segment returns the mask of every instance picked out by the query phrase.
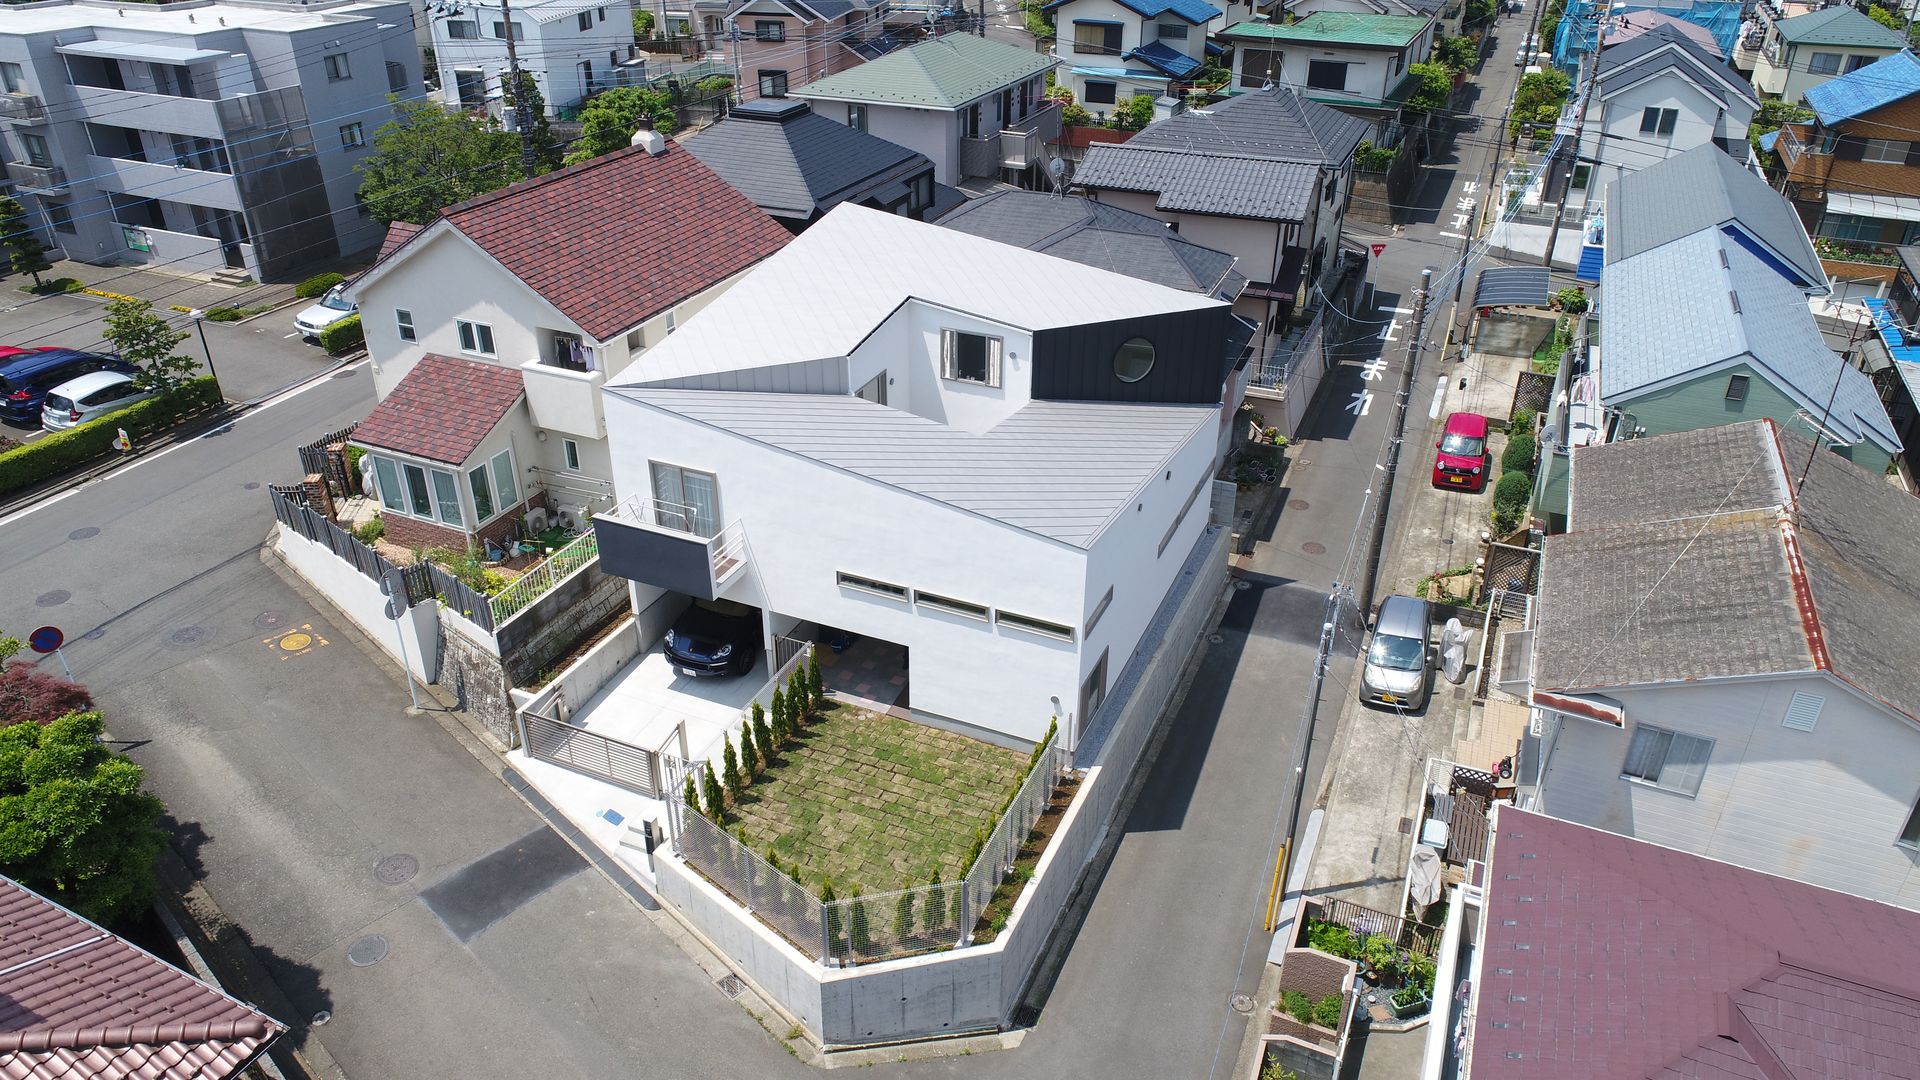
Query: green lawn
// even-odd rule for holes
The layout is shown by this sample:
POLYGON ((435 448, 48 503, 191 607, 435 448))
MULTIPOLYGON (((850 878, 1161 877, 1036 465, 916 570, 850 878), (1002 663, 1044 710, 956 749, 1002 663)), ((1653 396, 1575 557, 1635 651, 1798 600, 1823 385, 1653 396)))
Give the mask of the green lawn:
POLYGON ((823 877, 830 877, 837 895, 845 897, 856 884, 868 895, 924 884, 937 866, 942 880, 955 880, 967 869, 962 864, 977 830, 991 830, 1001 805, 1018 785, 1028 755, 830 700, 824 712, 755 784, 734 811, 738 822, 730 829, 764 855, 770 843, 783 866, 797 865, 802 883, 817 892, 823 877))

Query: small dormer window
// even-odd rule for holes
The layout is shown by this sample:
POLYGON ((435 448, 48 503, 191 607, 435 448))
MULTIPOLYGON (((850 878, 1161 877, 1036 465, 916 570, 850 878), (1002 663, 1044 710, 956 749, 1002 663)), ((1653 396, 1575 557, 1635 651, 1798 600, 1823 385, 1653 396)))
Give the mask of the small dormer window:
POLYGON ((946 328, 943 332, 942 357, 942 377, 949 380, 998 387, 1001 383, 1002 340, 997 337, 946 328))
POLYGON ((1123 383, 1135 383, 1145 378, 1153 366, 1155 354, 1153 343, 1144 338, 1132 338, 1123 343, 1116 352, 1114 360, 1114 374, 1123 383))

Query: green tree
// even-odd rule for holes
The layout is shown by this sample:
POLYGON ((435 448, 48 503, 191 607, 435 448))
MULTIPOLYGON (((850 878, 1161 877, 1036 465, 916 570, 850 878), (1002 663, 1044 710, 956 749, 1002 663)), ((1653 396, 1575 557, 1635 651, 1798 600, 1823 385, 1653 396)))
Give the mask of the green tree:
POLYGON ((1451 97, 1453 86, 1453 74, 1444 64, 1428 62, 1410 65, 1409 70, 1419 81, 1416 89, 1405 102, 1405 109, 1418 112, 1428 112, 1446 108, 1451 97))
POLYGON ((778 746, 760 705, 756 701, 753 706, 750 724, 756 746, 763 765, 770 765, 778 746))
POLYGON ((1437 43, 1434 50, 1435 59, 1451 71, 1464 73, 1472 70, 1478 61, 1478 46, 1472 38, 1464 36, 1442 37, 1437 43))
POLYGON ((1152 122, 1154 109, 1154 98, 1148 95, 1141 94, 1115 105, 1112 115, 1112 125, 1116 130, 1135 131, 1142 129, 1152 122))
POLYGON ((740 753, 742 777, 746 785, 751 785, 761 769, 761 763, 751 728, 743 726, 742 737, 740 741, 740 753))
POLYGON ((4 663, 20 652, 24 647, 24 643, 19 639, 9 634, 0 633, 0 663, 4 663))
POLYGON ((42 285, 40 273, 52 268, 44 246, 28 220, 25 208, 16 200, 7 196, 0 196, 0 247, 4 247, 7 256, 8 272, 31 274, 36 289, 42 285))
POLYGON ((910 890, 902 890, 897 899, 894 927, 895 940, 903 943, 913 934, 914 920, 914 893, 910 890))
POLYGON ((820 894, 820 901, 825 913, 827 940, 827 951, 829 955, 834 955, 840 944, 841 928, 840 909, 830 876, 823 879, 820 894))
POLYGON ((199 362, 174 350, 190 336, 188 331, 176 329, 163 318, 152 313, 149 300, 127 298, 111 300, 107 303, 104 335, 124 359, 140 368, 133 379, 140 388, 163 392, 172 389, 191 377, 202 366, 199 362))
POLYGON ((355 168, 362 176, 359 194, 370 215, 385 224, 397 220, 423 225, 432 221, 442 208, 495 191, 522 178, 519 139, 489 119, 452 113, 427 100, 403 101, 393 100, 395 118, 373 132, 371 153, 355 168))
POLYGON ((634 8, 632 14, 632 27, 635 40, 647 40, 652 37, 655 23, 655 18, 652 12, 643 8, 634 8))
POLYGON ((582 109, 579 118, 581 134, 565 158, 566 164, 576 164, 626 147, 639 129, 642 117, 651 119, 653 129, 666 136, 675 129, 673 102, 666 93, 642 87, 615 87, 596 96, 582 109))
POLYGON ((1489 22, 1494 18, 1497 10, 1495 0, 1467 0, 1465 19, 1465 25, 1472 25, 1489 22))
POLYGON ((165 809, 160 800, 142 790, 143 769, 100 743, 104 723, 97 712, 68 715, 45 726, 25 722, 0 729, 0 872, 94 921, 111 924, 137 912, 151 902, 154 888, 152 865, 166 844, 158 823, 165 809))
POLYGON ((725 796, 719 779, 710 764, 704 771, 704 790, 706 806, 706 817, 717 823, 725 823, 725 796))
POLYGON ((1511 106, 1510 135, 1516 137, 1528 126, 1545 126, 1549 128, 1559 119, 1570 89, 1570 77, 1556 69, 1529 73, 1520 80, 1511 106))
POLYGON ((930 935, 937 934, 944 928, 946 917, 940 886, 939 868, 936 866, 929 874, 924 900, 922 917, 925 931, 930 935))
POLYGON ((532 73, 523 71, 519 78, 520 93, 507 95, 507 104, 516 108, 523 131, 527 132, 533 166, 528 175, 540 175, 560 167, 562 163, 563 148, 553 133, 542 96, 532 73), (520 105, 520 98, 524 98, 525 108, 520 105))
POLYGON ((817 655, 817 649, 809 652, 809 658, 806 667, 808 674, 809 694, 813 709, 817 711, 824 705, 824 687, 817 655))
POLYGON ((771 698, 771 708, 776 728, 785 727, 789 737, 797 730, 798 725, 794 722, 791 710, 788 705, 784 691, 776 686, 771 698))
POLYGON ((684 801, 688 810, 693 813, 699 813, 701 809, 698 790, 693 775, 690 771, 685 777, 684 790, 684 801))
POLYGON ((723 777, 728 794, 737 799, 746 788, 746 779, 741 772, 739 758, 731 737, 727 736, 724 741, 723 766, 723 777))
POLYGON ((1870 6, 1865 13, 1873 20, 1897 32, 1904 32, 1906 27, 1903 21, 1894 13, 1884 8, 1877 6, 1870 6))
POLYGON ((871 950, 869 917, 866 904, 862 899, 862 890, 856 883, 849 896, 849 927, 850 949, 857 954, 865 954, 871 950))

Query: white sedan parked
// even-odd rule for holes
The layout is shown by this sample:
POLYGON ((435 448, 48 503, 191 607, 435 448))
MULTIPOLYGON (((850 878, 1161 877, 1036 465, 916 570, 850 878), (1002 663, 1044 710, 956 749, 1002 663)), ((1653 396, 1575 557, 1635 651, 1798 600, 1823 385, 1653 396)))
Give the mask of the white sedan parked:
POLYGON ((111 371, 98 371, 86 374, 56 386, 45 397, 42 412, 43 428, 50 431, 64 430, 126 407, 153 396, 153 392, 138 389, 130 375, 111 371))

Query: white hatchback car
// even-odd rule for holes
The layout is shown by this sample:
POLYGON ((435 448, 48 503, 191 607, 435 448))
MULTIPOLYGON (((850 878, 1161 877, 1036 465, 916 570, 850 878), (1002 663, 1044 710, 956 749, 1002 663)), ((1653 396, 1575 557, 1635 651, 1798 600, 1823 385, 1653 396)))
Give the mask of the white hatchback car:
POLYGON ((154 392, 138 389, 131 376, 120 372, 96 371, 74 378, 51 389, 45 397, 42 412, 42 427, 50 431, 65 430, 152 397, 154 392))
POLYGON ((328 327, 357 314, 357 305, 345 297, 346 283, 332 287, 316 304, 300 311, 295 320, 296 329, 304 339, 318 340, 320 333, 328 327))

